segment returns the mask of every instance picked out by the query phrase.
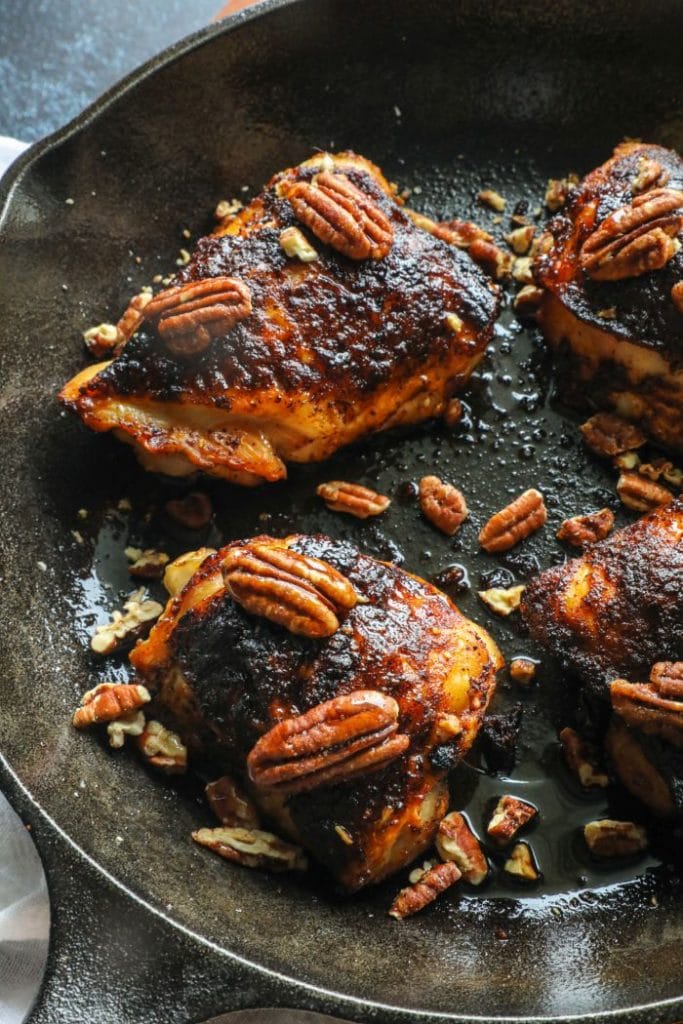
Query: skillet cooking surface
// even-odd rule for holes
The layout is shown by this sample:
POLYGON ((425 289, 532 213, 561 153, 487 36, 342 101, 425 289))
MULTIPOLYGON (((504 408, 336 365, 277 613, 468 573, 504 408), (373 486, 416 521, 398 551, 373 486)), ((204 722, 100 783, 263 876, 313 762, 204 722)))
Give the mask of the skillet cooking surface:
MULTIPOLYGON (((9 765, 48 815, 97 863, 156 910, 218 947, 292 979, 289 1002, 296 1005, 299 983, 337 993, 339 1013, 361 1017, 360 1001, 382 1004, 377 1020, 423 1012, 442 1018, 555 1017, 623 1010, 623 1019, 666 1020, 680 1011, 681 884, 663 848, 634 865, 597 869, 584 858, 575 834, 583 822, 605 814, 611 795, 583 796, 575 789, 559 763, 554 729, 563 722, 563 682, 548 664, 529 694, 503 685, 493 711, 524 704, 520 762, 510 780, 466 768, 459 775, 459 799, 480 829, 489 800, 515 791, 539 804, 541 822, 530 836, 545 878, 530 894, 496 880, 480 896, 459 892, 402 926, 384 915, 405 874, 344 903, 321 881, 271 877, 233 867, 191 844, 188 833, 210 819, 193 782, 171 784, 148 773, 132 758, 70 729, 69 716, 81 692, 114 672, 90 660, 86 635, 131 588, 122 549, 128 542, 178 553, 191 543, 154 512, 175 490, 140 471, 129 452, 108 437, 96 437, 58 410, 54 392, 83 361, 81 330, 116 316, 139 286, 172 269, 185 227, 204 234, 218 199, 254 194, 272 173, 322 148, 355 148, 412 191, 412 205, 437 218, 465 215, 490 228, 494 216, 474 202, 478 189, 492 186, 509 199, 505 220, 519 199, 540 207, 546 179, 598 164, 625 134, 681 147, 683 80, 679 50, 683 11, 677 4, 597 3, 586 5, 504 4, 310 0, 272 8, 246 25, 207 31, 175 61, 158 61, 52 146, 23 162, 6 211, 2 239, 0 353, 6 390, 0 427, 5 470, 0 481, 5 517, 2 738, 9 765), (131 513, 115 508, 124 496, 132 501, 131 513)), ((564 556, 553 534, 564 517, 614 502, 614 477, 581 449, 575 425, 551 404, 551 381, 537 333, 522 329, 506 307, 489 358, 464 396, 471 414, 457 432, 438 424, 372 439, 316 467, 294 467, 285 484, 251 491, 208 482, 217 512, 211 544, 260 532, 324 531, 431 579, 454 562, 465 566, 472 588, 453 595, 463 611, 489 627, 507 656, 534 652, 517 623, 494 619, 476 599, 482 585, 517 583, 564 556), (500 559, 478 553, 476 534, 486 517, 531 485, 543 490, 550 514, 547 529, 500 559), (448 540, 422 520, 414 501, 400 500, 406 483, 432 471, 458 484, 468 498, 472 516, 456 539, 448 540), (387 515, 366 524, 325 511, 314 494, 317 483, 334 478, 364 481, 395 499, 387 515)))

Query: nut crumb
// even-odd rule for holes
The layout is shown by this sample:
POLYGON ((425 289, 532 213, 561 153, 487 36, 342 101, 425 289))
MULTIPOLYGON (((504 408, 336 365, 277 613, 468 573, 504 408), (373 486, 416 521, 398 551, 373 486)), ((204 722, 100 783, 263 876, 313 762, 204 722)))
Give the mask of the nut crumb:
POLYGON ((517 256, 523 256, 527 254, 531 246, 535 233, 535 226, 527 225, 516 228, 504 236, 505 240, 517 256))
POLYGON ((535 677, 537 669, 537 663, 530 658, 521 657, 512 659, 509 666, 509 674, 511 679, 519 685, 523 687, 528 687, 533 681, 535 677))
POLYGON ((314 262, 319 259, 317 250, 309 243, 301 230, 298 227, 292 226, 283 230, 279 236, 279 243, 286 256, 293 259, 295 258, 304 263, 314 262))
POLYGON ((483 203, 495 211, 499 213, 504 211, 506 204, 506 199, 493 189, 486 189, 478 192, 478 199, 483 203))

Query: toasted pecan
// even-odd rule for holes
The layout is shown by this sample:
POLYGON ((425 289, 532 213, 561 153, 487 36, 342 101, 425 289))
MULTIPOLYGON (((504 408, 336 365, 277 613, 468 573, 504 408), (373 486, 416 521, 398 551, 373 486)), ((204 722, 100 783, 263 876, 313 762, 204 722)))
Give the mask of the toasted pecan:
POLYGON ((491 553, 506 551, 543 526, 547 519, 547 512, 541 492, 530 488, 504 508, 489 519, 479 534, 479 542, 482 548, 491 553))

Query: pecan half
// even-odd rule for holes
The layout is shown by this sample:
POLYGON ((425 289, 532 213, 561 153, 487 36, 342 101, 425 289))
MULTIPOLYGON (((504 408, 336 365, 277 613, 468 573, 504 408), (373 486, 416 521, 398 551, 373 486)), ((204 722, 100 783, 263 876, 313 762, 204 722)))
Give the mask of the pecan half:
POLYGON ((614 514, 609 508, 603 508, 602 510, 584 515, 572 517, 564 520, 556 534, 557 538, 576 547, 582 548, 603 539, 609 535, 613 528, 615 519, 614 514))
POLYGON ((426 476, 421 479, 419 486, 419 498, 421 510, 427 519, 440 530, 448 536, 452 536, 458 531, 469 514, 465 498, 458 489, 434 476, 426 476))
POLYGON ((671 298, 678 312, 683 315, 683 281, 680 281, 672 286, 671 293, 671 298))
POLYGON ((258 828, 260 824, 259 814, 254 804, 234 779, 230 775, 225 775, 206 786, 205 793, 211 809, 222 825, 234 827, 258 828))
POLYGON ((451 812, 440 821, 436 841, 436 848, 442 860, 456 863, 464 879, 472 885, 480 885, 490 873, 487 859, 478 840, 472 831, 463 815, 458 812, 451 812))
POLYGON ((393 228, 387 217, 372 199, 353 184, 346 175, 324 171, 315 176, 309 183, 301 181, 285 187, 285 194, 291 205, 297 218, 322 241, 353 260, 380 259, 387 255, 393 242, 393 228))
POLYGON ((479 533, 479 545, 490 553, 501 552, 509 549, 544 525, 547 519, 547 511, 541 493, 534 489, 529 489, 500 511, 490 518, 479 533))
POLYGON ((151 699, 149 692, 144 686, 135 684, 109 683, 102 683, 83 695, 80 706, 73 715, 73 725, 77 728, 82 728, 98 723, 109 722, 131 712, 136 711, 151 699))
POLYGON ((610 699, 615 713, 628 725, 643 732, 660 736, 679 747, 683 745, 683 702, 678 699, 665 696, 658 688, 659 684, 632 683, 618 678, 610 684, 610 699))
POLYGON ((460 879, 461 873, 454 861, 449 861, 433 866, 423 873, 417 882, 401 890, 395 898, 388 912, 390 916, 400 920, 406 917, 413 915, 435 900, 440 894, 449 888, 460 879))
POLYGON ((341 481, 329 481, 318 486, 316 492, 325 502, 328 508, 333 511, 343 512, 362 519, 378 515, 385 511, 391 503, 390 499, 370 489, 358 484, 341 481))
POLYGON ((566 727, 559 732, 559 739, 562 746, 564 758, 570 771, 575 775, 582 786, 586 788, 596 787, 605 788, 609 783, 609 779, 605 772, 599 769, 599 756, 597 748, 582 737, 572 727, 566 727))
POLYGON ((617 483, 617 491, 622 502, 627 507, 640 512, 649 512, 673 502, 673 494, 665 487, 651 480, 637 472, 623 472, 620 476, 617 483))
POLYGON ((307 869, 307 860, 301 848, 286 842, 275 835, 261 830, 238 827, 220 827, 215 829, 202 828, 192 833, 193 840, 224 858, 251 868, 265 868, 275 872, 295 870, 302 871, 307 869))
POLYGON ((534 818, 538 813, 537 808, 532 804, 510 795, 504 795, 498 802, 487 827, 487 833, 497 844, 502 846, 507 844, 514 838, 521 828, 534 818))
POLYGON ((144 729, 137 739, 138 748, 148 764, 168 774, 182 774, 186 771, 188 756, 187 748, 176 733, 170 730, 156 720, 149 720, 144 729))
POLYGON ((594 415, 581 425, 580 430, 586 445, 595 454, 602 456, 615 456, 628 451, 632 451, 642 446, 646 440, 644 432, 636 425, 615 414, 602 412, 594 415))
POLYGON ((632 822, 620 821, 608 819, 603 819, 590 822, 584 826, 584 838, 591 853, 598 858, 609 858, 629 856, 643 852, 648 846, 647 834, 644 828, 632 822))
POLYGON ((293 633, 314 638, 330 636, 339 628, 338 613, 352 609, 360 600, 349 580, 326 562, 296 552, 273 543, 253 541, 245 545, 237 545, 228 549, 222 564, 223 577, 228 590, 234 599, 251 614, 260 615, 284 627, 293 633))
POLYGON ((678 250, 680 244, 674 239, 683 227, 683 192, 675 189, 656 188, 634 197, 631 203, 620 208, 604 220, 584 242, 579 255, 580 264, 585 273, 595 280, 620 280, 662 268, 678 250))
POLYGON ((541 876, 532 851, 528 844, 524 842, 518 842, 514 846, 504 864, 504 871, 514 877, 526 882, 533 882, 538 881, 541 876))
POLYGON ((659 662, 653 665, 650 674, 650 680, 661 695, 668 698, 683 700, 683 662, 659 662))
POLYGON ((145 318, 155 326, 169 349, 177 356, 190 356, 204 351, 214 337, 227 333, 237 322, 250 316, 252 308, 250 288, 237 278, 221 276, 192 282, 168 288, 157 295, 149 302, 145 310, 145 318))
POLYGON ((261 737, 252 749, 247 760, 249 776, 256 786, 290 793, 310 790, 323 785, 334 785, 385 766, 404 752, 409 744, 409 737, 398 732, 399 706, 393 698, 375 690, 359 690, 322 703, 301 715, 281 721, 261 737))

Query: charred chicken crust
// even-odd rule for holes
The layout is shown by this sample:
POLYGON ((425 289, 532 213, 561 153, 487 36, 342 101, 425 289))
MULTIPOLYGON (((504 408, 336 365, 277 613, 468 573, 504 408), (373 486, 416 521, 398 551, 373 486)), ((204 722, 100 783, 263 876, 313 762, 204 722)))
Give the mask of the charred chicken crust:
POLYGON ((394 191, 377 167, 353 153, 321 154, 276 176, 245 209, 221 223, 213 235, 200 239, 188 264, 176 274, 172 287, 204 282, 202 296, 192 295, 196 306, 214 301, 203 294, 218 279, 227 283, 220 310, 227 328, 221 331, 219 318, 208 325, 201 351, 177 354, 170 328, 165 341, 160 328, 169 324, 167 303, 152 300, 145 312, 158 308, 159 319, 144 323, 114 360, 82 370, 63 388, 59 399, 95 431, 113 430, 120 439, 133 445, 144 466, 175 476, 201 470, 245 485, 285 478, 285 462, 321 461, 341 446, 373 432, 439 415, 484 354, 498 309, 498 290, 466 253, 416 226, 395 198, 394 191), (293 190, 331 174, 371 204, 389 240, 367 258, 353 259, 323 241, 298 218, 293 190), (292 249, 283 232, 297 230, 309 249, 292 249))
POLYGON ((147 641, 138 645, 130 657, 138 673, 156 692, 171 721, 194 755, 221 774, 227 771, 244 779, 261 808, 291 838, 308 848, 350 891, 379 880, 415 858, 432 842, 440 819, 447 810, 446 768, 462 759, 474 740, 495 687, 495 675, 503 660, 487 633, 461 615, 449 599, 428 584, 402 570, 359 553, 352 545, 320 537, 294 536, 282 541, 257 538, 326 562, 349 579, 360 598, 333 635, 313 641, 246 611, 226 593, 220 566, 233 545, 207 557, 181 593, 171 601, 147 641), (398 704, 398 731, 410 739, 404 754, 367 776, 290 795, 255 787, 246 770, 247 759, 257 741, 277 724, 343 695, 367 690, 379 691, 398 704), (351 843, 339 841, 340 830, 353 838, 351 843))

